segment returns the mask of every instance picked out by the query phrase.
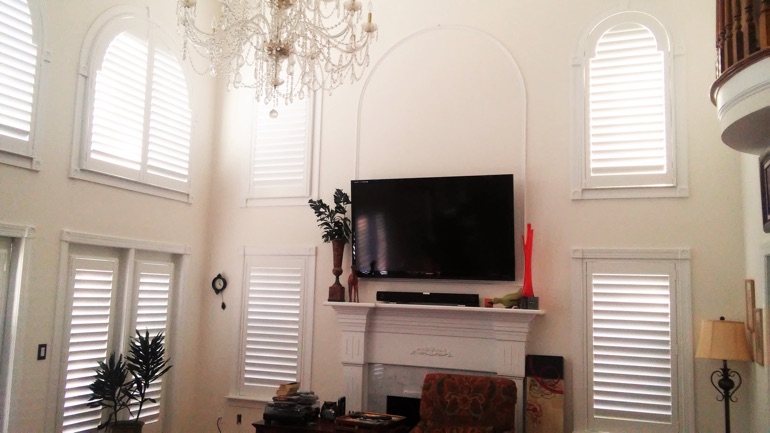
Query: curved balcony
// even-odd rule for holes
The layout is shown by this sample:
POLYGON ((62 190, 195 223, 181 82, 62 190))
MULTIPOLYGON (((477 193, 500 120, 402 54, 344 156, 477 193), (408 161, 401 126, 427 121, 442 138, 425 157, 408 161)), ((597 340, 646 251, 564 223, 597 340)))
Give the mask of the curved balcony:
POLYGON ((770 149, 770 0, 717 0, 716 41, 717 57, 716 68, 717 78, 711 89, 711 100, 717 107, 723 142, 738 151, 760 155, 770 149))

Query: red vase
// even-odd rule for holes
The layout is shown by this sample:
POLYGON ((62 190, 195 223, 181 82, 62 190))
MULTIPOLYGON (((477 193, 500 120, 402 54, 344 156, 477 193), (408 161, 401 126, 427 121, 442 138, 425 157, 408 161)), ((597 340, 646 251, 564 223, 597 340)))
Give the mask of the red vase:
POLYGON ((526 237, 522 235, 524 251, 524 280, 522 294, 523 297, 534 297, 534 294, 532 284, 532 253, 533 231, 531 224, 527 224, 526 237))

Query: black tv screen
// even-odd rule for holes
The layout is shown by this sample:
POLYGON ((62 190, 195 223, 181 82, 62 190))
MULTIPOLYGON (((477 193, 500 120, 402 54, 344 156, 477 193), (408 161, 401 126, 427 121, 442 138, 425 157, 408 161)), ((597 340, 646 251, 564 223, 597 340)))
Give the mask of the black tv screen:
POLYGON ((515 279, 515 260, 513 174, 495 175, 396 179, 358 180, 351 181, 352 219, 353 231, 352 250, 353 265, 359 278, 400 278, 511 281, 515 279))

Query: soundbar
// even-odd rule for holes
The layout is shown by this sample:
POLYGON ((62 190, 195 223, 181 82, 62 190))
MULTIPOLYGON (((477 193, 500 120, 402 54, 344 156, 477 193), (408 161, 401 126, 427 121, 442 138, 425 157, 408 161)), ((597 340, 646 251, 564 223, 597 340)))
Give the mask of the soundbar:
POLYGON ((376 291, 376 300, 382 302, 404 304, 441 305, 475 307, 479 307, 479 298, 478 294, 464 294, 442 293, 416 292, 376 291))

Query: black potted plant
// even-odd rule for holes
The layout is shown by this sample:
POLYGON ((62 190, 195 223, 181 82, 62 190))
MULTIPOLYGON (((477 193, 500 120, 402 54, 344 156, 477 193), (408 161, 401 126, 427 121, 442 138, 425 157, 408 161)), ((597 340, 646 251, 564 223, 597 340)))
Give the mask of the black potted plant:
POLYGON ((339 277, 342 273, 342 260, 345 245, 349 240, 352 234, 351 225, 351 221, 347 215, 347 207, 352 203, 347 193, 345 193, 340 189, 336 189, 334 195, 334 207, 324 203, 322 199, 315 200, 311 199, 307 202, 313 210, 317 219, 318 225, 322 230, 322 240, 327 243, 332 243, 333 249, 333 273, 335 276, 335 281, 329 288, 329 296, 328 300, 331 302, 345 302, 344 288, 339 281, 339 277))
POLYGON ((114 350, 105 363, 100 360, 93 383, 89 387, 92 393, 88 403, 88 407, 102 407, 108 410, 107 419, 96 428, 99 430, 106 428, 113 433, 141 433, 144 422, 140 421, 142 408, 147 401, 156 402, 156 400, 147 396, 148 388, 172 367, 165 358, 164 334, 160 332, 152 338, 147 330, 144 335, 136 330, 136 336, 131 338, 128 354, 124 362, 122 354, 117 359, 114 350), (127 411, 130 419, 119 419, 123 411, 127 411), (138 406, 135 415, 132 411, 133 406, 138 406))

